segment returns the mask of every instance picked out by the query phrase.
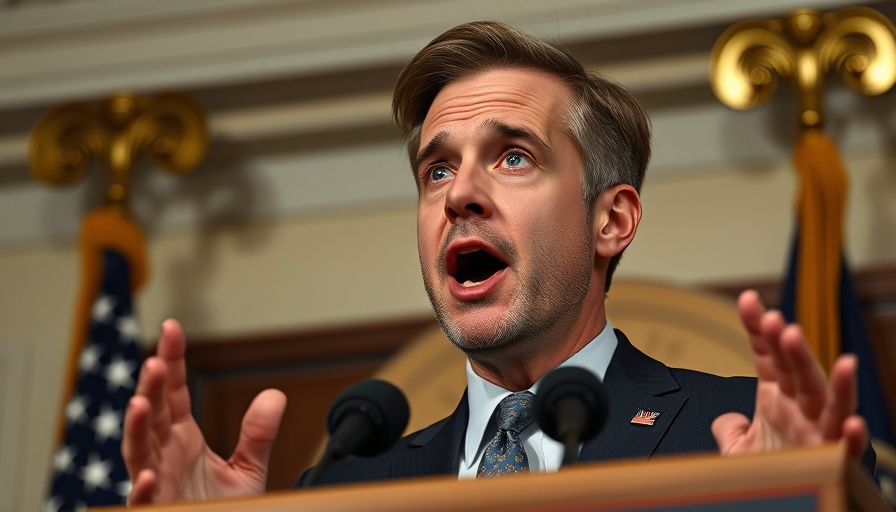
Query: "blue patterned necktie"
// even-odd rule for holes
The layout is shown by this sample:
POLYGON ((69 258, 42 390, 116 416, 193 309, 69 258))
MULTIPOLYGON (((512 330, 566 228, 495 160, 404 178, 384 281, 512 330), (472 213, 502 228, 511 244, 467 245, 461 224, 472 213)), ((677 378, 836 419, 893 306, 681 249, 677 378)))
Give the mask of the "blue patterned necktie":
POLYGON ((532 402, 533 395, 529 392, 521 392, 512 394, 502 400, 498 406, 498 430, 495 436, 487 445, 477 474, 478 477, 508 474, 522 472, 528 472, 529 468, 527 455, 518 434, 529 425, 533 419, 532 402))

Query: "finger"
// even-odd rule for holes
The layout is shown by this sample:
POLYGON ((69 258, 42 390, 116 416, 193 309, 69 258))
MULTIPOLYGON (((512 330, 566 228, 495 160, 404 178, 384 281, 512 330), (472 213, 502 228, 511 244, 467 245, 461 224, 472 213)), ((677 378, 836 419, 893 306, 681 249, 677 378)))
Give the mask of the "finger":
POLYGON ((741 444, 750 426, 750 419, 739 413, 732 412, 721 415, 714 420, 711 426, 711 430, 718 446, 721 454, 731 454, 738 453, 737 447, 741 444))
POLYGON ((125 413, 122 444, 121 449, 126 468, 130 477, 133 481, 141 471, 153 465, 150 437, 150 405, 144 396, 133 396, 130 401, 125 413))
POLYGON ((166 439, 171 429, 171 413, 165 391, 168 372, 166 363, 158 357, 151 357, 144 362, 140 377, 135 394, 144 398, 148 401, 149 409, 149 423, 152 433, 160 440, 166 439))
POLYGON ((152 503, 155 486, 156 477, 154 472, 150 470, 143 470, 138 474, 136 478, 132 478, 132 487, 127 499, 127 506, 132 506, 152 503))
POLYGON ((165 389, 167 396, 167 403, 170 408, 172 422, 178 422, 191 417, 189 392, 187 388, 185 354, 186 341, 181 325, 175 319, 169 319, 162 323, 162 331, 157 352, 159 357, 166 363, 168 371, 165 389))
POLYGON ((831 370, 830 385, 830 399, 822 417, 822 434, 825 439, 832 440, 841 436, 844 421, 856 413, 858 402, 858 385, 857 380, 858 360, 854 355, 846 354, 838 357, 831 370))
POLYGON ((761 322, 762 339, 765 347, 767 359, 766 361, 767 369, 772 374, 765 379, 760 376, 760 380, 774 381, 785 396, 793 396, 795 392, 795 385, 790 364, 781 346, 781 337, 785 329, 785 320, 779 311, 769 311, 764 313, 761 322))
POLYGON ((230 462, 235 465, 248 469, 260 476, 262 485, 267 472, 267 468, 271 447, 277 435, 286 404, 286 397, 280 390, 269 389, 262 392, 253 400, 244 416, 239 440, 230 462))
POLYGON ((861 416, 853 415, 845 419, 842 425, 843 438, 846 443, 848 452, 850 456, 856 459, 860 459, 863 455, 869 444, 869 432, 866 421, 861 416))
POLYGON ((745 290, 740 295, 738 299, 738 309, 741 320, 749 335, 751 336, 760 334, 760 318, 765 311, 765 307, 760 301, 758 293, 754 290, 745 290))
POLYGON ((144 361, 134 395, 129 402, 125 412, 122 445, 122 452, 129 474, 133 477, 141 470, 152 465, 152 436, 162 439, 166 438, 170 427, 170 420, 164 398, 164 386, 166 370, 165 363, 155 356, 144 361))
MULTIPOLYGON (((781 335, 780 345, 786 364, 789 380, 793 383, 794 389, 793 395, 803 415, 813 421, 817 421, 828 404, 828 391, 826 378, 822 369, 806 343, 802 330, 798 325, 792 324, 786 327, 781 335)), ((839 433, 840 424, 845 416, 841 416, 836 419, 836 428, 839 433)))
POLYGON ((121 456, 130 477, 133 481, 139 472, 150 464, 150 455, 151 451, 149 439, 149 405, 144 397, 132 397, 124 414, 124 430, 121 442, 121 456))
POLYGON ((760 300, 757 292, 753 290, 745 290, 738 298, 738 309, 742 323, 746 329, 753 354, 758 378, 762 381, 772 381, 776 379, 773 361, 768 344, 763 335, 761 325, 766 309, 760 300))

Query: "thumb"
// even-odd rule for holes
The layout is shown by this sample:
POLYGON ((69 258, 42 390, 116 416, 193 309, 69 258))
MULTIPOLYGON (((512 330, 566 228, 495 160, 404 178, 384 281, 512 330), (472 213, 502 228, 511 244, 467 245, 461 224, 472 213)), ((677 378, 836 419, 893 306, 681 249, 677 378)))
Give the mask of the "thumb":
POLYGON ((256 473, 260 476, 263 481, 266 476, 269 457, 272 445, 276 438, 287 402, 286 397, 281 391, 274 389, 268 389, 263 391, 252 401, 243 418, 239 440, 229 463, 256 473))
POLYGON ((721 415, 714 420, 711 426, 712 432, 718 446, 721 454, 730 454, 735 447, 744 437, 750 425, 750 420, 745 415, 734 412, 721 415))

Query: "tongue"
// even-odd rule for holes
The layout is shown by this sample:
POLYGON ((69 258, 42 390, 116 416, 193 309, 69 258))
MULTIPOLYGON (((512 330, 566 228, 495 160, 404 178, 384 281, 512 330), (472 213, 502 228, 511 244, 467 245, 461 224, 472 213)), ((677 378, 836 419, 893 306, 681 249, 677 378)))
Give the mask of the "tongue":
POLYGON ((475 285, 488 280, 492 276, 506 266, 503 262, 482 249, 474 252, 464 254, 459 257, 459 269, 455 274, 455 279, 465 287, 475 286, 475 285))

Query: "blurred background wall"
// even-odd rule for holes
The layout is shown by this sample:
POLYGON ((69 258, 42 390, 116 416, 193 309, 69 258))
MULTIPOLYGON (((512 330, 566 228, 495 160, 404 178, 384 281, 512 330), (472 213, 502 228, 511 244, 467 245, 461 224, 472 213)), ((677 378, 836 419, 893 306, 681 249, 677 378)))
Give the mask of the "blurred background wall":
MULTIPOLYGON (((431 316, 418 271, 415 237, 416 194, 398 131, 390 122, 390 91, 400 67, 430 39, 459 22, 494 18, 570 48, 595 68, 630 87, 647 106, 654 122, 654 156, 643 191, 644 218, 636 240, 624 259, 617 276, 705 286, 781 276, 790 246, 795 180, 789 158, 796 131, 796 102, 785 83, 769 104, 746 114, 725 109, 711 94, 706 71, 712 43, 729 24, 748 17, 778 17, 799 6, 833 11, 852 2, 773 0, 504 0, 500 1, 200 0, 25 0, 0 3, 0 419, 0 477, 14 493, 0 505, 11 510, 36 510, 45 494, 79 271, 75 241, 80 218, 101 200, 104 178, 98 167, 72 188, 54 189, 33 181, 27 170, 27 136, 35 121, 50 108, 67 101, 94 101, 121 89, 147 93, 175 89, 193 94, 208 111, 212 139, 209 154, 197 172, 174 178, 141 161, 132 182, 134 215, 147 234, 152 275, 136 304, 146 342, 151 344, 163 318, 180 318, 189 336, 209 339, 431 316)), ((893 151, 896 96, 859 97, 832 76, 827 93, 827 129, 842 151, 851 180, 846 227, 847 256, 855 269, 896 265, 896 156, 893 151)), ((864 2, 895 19, 896 2, 864 2)))

